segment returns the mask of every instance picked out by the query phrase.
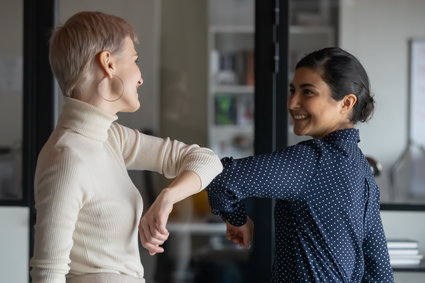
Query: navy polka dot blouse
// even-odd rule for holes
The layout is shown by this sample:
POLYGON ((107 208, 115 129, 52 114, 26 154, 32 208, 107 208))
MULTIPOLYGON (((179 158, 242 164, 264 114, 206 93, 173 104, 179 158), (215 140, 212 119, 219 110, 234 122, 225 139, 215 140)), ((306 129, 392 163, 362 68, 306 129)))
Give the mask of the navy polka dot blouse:
POLYGON ((214 214, 218 214, 226 221, 238 227, 246 222, 245 208, 241 200, 251 197, 276 198, 275 216, 276 246, 272 277, 273 282, 394 282, 384 233, 379 210, 379 192, 369 165, 357 144, 359 140, 359 133, 357 129, 337 130, 322 139, 312 139, 273 153, 260 155, 239 159, 226 158, 222 159, 224 170, 207 188, 210 205, 214 214))

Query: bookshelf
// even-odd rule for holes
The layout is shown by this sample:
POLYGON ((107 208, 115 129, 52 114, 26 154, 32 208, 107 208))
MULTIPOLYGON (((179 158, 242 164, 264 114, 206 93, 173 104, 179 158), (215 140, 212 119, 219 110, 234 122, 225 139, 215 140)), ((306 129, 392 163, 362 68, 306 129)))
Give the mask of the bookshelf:
POLYGON ((208 89, 208 137, 209 145, 220 157, 231 156, 238 158, 253 155, 254 113, 254 27, 250 25, 211 25, 208 32, 209 60, 209 67, 208 76, 209 80, 208 89))
MULTIPOLYGON (((254 115, 254 68, 253 64, 254 48, 254 27, 249 25, 211 25, 208 34, 209 57, 208 84, 208 136, 209 145, 220 157, 231 156, 238 158, 253 155, 254 115)), ((290 29, 290 51, 289 58, 290 70, 294 69, 297 61, 306 54, 314 50, 335 44, 335 29, 330 26, 314 26, 292 25, 290 29)), ((304 139, 294 135, 290 124, 288 128, 289 136, 289 144, 294 144, 304 139)), ((294 73, 290 73, 290 81, 294 73)))

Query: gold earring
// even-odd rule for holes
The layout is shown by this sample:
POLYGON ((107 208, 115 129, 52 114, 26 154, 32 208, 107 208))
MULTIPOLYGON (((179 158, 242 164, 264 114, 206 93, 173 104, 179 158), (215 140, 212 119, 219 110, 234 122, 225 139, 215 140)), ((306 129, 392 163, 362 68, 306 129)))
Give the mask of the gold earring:
POLYGON ((114 102, 120 99, 124 94, 124 90, 125 90, 123 81, 119 76, 113 75, 111 79, 112 80, 111 84, 112 86, 114 78, 116 78, 121 86, 121 90, 120 95, 116 98, 112 99, 106 98, 101 94, 98 94, 102 97, 101 98, 109 102, 114 102))

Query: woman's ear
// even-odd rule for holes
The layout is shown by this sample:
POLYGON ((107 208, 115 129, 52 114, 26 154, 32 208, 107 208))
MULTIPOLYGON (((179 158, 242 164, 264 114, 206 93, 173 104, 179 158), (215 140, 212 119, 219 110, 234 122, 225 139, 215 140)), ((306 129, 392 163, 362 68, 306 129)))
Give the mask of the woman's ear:
POLYGON ((112 54, 108 51, 101 51, 97 56, 97 60, 100 67, 104 74, 109 77, 112 78, 115 67, 114 60, 113 62, 112 54))
POLYGON ((347 94, 342 100, 342 110, 341 108, 342 113, 346 113, 352 110, 357 101, 357 96, 353 94, 347 94))

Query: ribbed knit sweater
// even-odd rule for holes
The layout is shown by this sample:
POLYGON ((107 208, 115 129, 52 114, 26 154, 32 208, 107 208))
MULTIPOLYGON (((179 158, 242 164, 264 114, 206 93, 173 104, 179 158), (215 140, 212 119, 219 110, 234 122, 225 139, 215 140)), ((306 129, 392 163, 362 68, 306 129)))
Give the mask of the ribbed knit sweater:
POLYGON ((66 98, 61 116, 55 129, 39 154, 35 177, 35 205, 37 213, 35 229, 35 240, 34 255, 30 263, 32 269, 31 274, 34 283, 66 282, 65 278, 83 274, 98 273, 102 272, 128 275, 143 279, 144 273, 140 258, 138 246, 138 227, 143 208, 143 202, 139 192, 130 179, 127 170, 146 170, 158 172, 169 178, 175 177, 183 171, 189 170, 194 172, 200 177, 203 189, 223 168, 218 158, 211 150, 194 145, 187 145, 181 142, 149 136, 116 123, 117 117, 104 112, 94 106, 72 98, 66 98))

